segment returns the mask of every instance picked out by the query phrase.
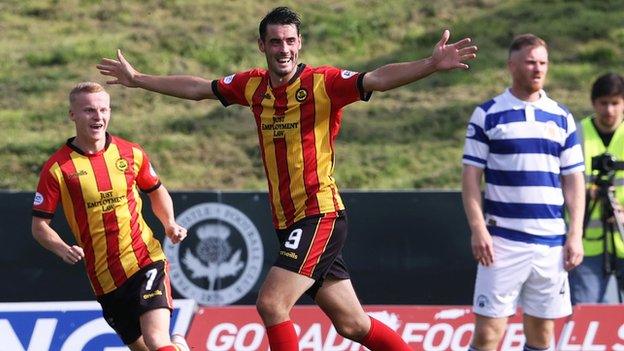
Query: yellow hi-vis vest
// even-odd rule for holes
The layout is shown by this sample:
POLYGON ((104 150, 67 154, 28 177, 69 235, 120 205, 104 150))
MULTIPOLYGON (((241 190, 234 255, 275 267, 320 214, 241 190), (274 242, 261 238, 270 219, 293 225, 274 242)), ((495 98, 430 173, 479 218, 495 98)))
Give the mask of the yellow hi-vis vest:
MULTIPOLYGON (((624 161, 624 124, 619 127, 615 132, 609 145, 606 149, 601 138, 592 122, 593 117, 587 117, 581 121, 581 129, 582 141, 585 163, 585 173, 588 188, 592 186, 591 177, 599 172, 592 172, 591 158, 595 156, 600 155, 607 152, 611 154, 619 161, 624 161)), ((611 239, 611 235, 607 232, 607 238, 603 238, 602 224, 600 218, 600 205, 598 204, 594 209, 589 220, 584 236, 583 241, 585 256, 595 256, 604 253, 604 246, 603 239, 607 239, 607 247, 609 252, 613 252, 612 243, 615 241, 616 253, 619 258, 624 258, 624 244, 614 222, 614 240, 611 239)), ((613 181, 615 188, 615 192, 617 200, 624 205, 624 171, 617 171, 613 181)))

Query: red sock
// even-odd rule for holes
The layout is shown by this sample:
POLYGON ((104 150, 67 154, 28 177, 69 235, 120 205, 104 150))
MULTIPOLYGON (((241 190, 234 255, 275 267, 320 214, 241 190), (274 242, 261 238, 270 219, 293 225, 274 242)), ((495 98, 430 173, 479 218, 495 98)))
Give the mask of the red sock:
POLYGON ((172 345, 167 345, 169 346, 164 346, 157 349, 156 351, 179 351, 179 350, 176 346, 172 345))
POLYGON ((267 327, 267 335, 269 342, 270 347, 272 351, 299 351, 298 338, 294 328, 294 323, 290 320, 288 320, 273 326, 267 327))
POLYGON ((360 343, 372 351, 413 351, 403 340, 398 334, 383 323, 371 317, 370 316, 371 324, 369 332, 360 343))

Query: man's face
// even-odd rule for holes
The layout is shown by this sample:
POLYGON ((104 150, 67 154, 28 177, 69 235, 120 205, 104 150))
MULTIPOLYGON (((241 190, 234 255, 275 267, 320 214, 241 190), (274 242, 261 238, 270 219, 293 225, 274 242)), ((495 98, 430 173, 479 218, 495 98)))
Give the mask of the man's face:
POLYGON ((592 103, 595 113, 597 123, 606 128, 612 130, 618 127, 624 116, 624 97, 617 95, 611 96, 604 96, 596 98, 592 103))
POLYGON ((272 73, 280 77, 285 77, 294 71, 297 65, 298 57, 298 53, 301 48, 302 42, 295 25, 287 25, 271 24, 267 26, 267 31, 265 37, 258 40, 259 50, 265 54, 267 62, 268 70, 272 73))
POLYGON ((513 52, 510 57, 508 62, 508 66, 512 76, 513 82, 513 86, 527 93, 535 93, 543 88, 548 69, 548 53, 546 48, 542 46, 526 46, 520 50, 513 52))
POLYGON ((95 141, 104 139, 107 128, 110 118, 110 96, 105 92, 99 92, 95 93, 83 93, 76 96, 75 100, 71 105, 69 116, 71 120, 75 122, 76 131, 76 135, 80 138, 86 141, 95 141))

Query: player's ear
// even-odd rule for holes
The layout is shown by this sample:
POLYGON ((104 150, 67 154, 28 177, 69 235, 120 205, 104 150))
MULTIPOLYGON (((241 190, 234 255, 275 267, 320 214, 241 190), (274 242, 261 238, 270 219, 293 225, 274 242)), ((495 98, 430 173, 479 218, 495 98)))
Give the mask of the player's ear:
POLYGON ((512 58, 510 58, 512 57, 508 58, 507 63, 507 67, 508 71, 513 72, 514 66, 514 64, 512 58))
POLYGON ((259 50, 263 53, 265 53, 265 49, 264 40, 263 42, 262 38, 258 38, 258 44, 259 50))
POLYGON ((510 53, 507 59, 507 66, 508 70, 512 71, 518 61, 518 53, 517 51, 515 52, 510 53))

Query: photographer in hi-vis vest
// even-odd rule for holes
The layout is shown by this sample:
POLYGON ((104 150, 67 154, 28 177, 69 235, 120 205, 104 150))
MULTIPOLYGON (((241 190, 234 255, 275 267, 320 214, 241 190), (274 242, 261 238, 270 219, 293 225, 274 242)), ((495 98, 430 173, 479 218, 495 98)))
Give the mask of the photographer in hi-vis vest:
POLYGON ((609 73, 599 77, 592 86, 591 97, 594 115, 586 118, 579 122, 578 130, 581 138, 586 166, 585 170, 588 189, 583 240, 585 256, 583 262, 570 273, 572 303, 622 303, 624 263, 624 254, 623 229, 624 217, 621 204, 624 204, 624 128, 622 123, 624 116, 624 78, 617 74, 609 73))

